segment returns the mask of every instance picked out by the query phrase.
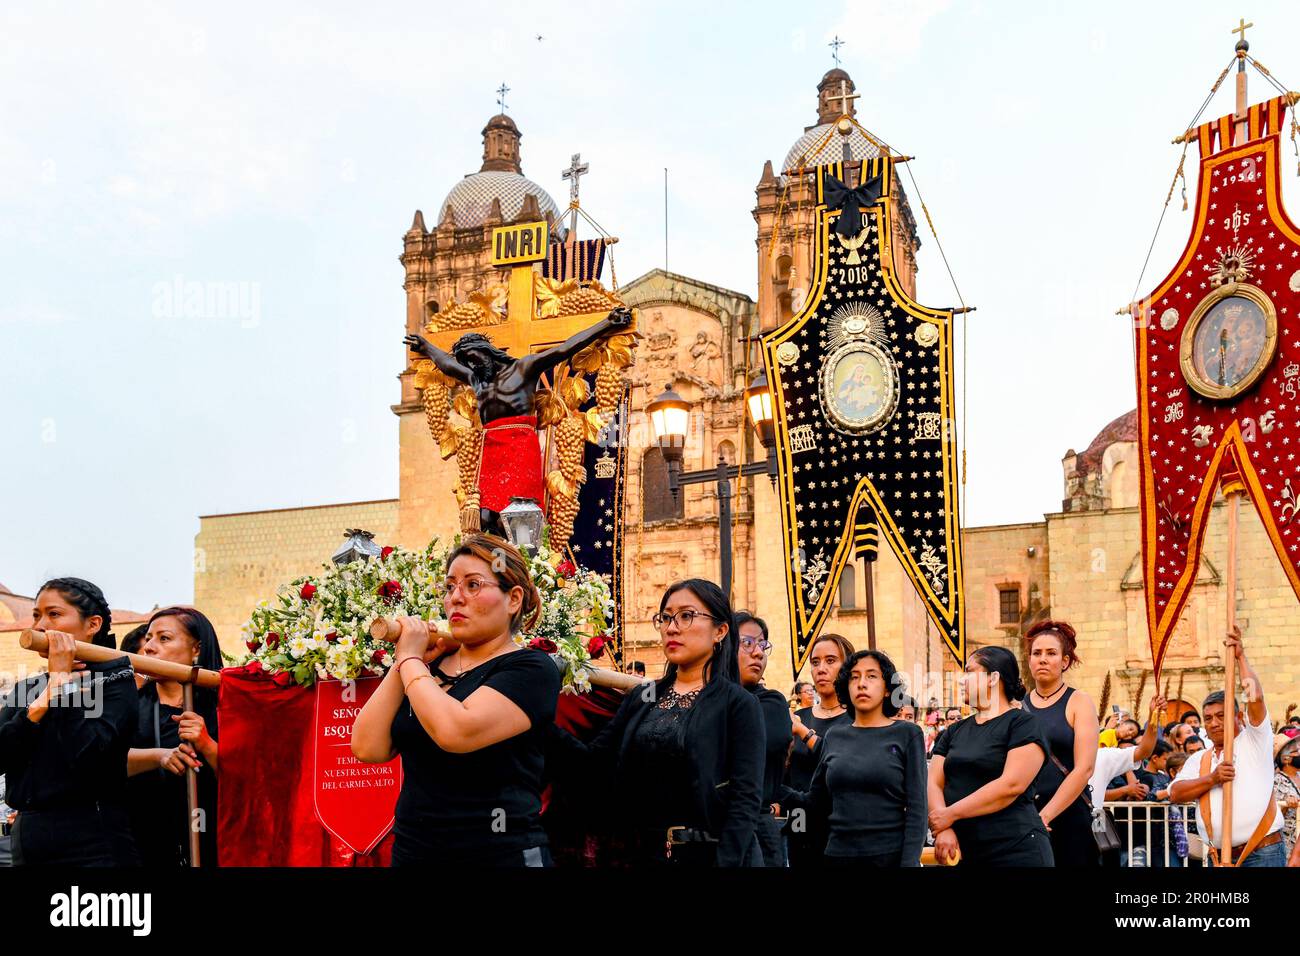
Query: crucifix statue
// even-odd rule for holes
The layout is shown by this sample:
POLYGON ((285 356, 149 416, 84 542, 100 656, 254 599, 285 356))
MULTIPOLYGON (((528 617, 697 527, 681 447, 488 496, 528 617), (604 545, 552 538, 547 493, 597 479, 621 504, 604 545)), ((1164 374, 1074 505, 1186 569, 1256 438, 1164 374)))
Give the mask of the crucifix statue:
POLYGON ((535 399, 541 377, 587 348, 630 328, 633 318, 631 310, 619 307, 591 326, 576 332, 562 342, 538 352, 515 358, 480 332, 468 332, 458 337, 448 353, 418 334, 408 334, 403 341, 414 351, 432 361, 441 373, 473 390, 484 433, 478 468, 479 523, 482 530, 503 536, 499 515, 513 496, 531 498, 541 503, 546 499, 535 399))

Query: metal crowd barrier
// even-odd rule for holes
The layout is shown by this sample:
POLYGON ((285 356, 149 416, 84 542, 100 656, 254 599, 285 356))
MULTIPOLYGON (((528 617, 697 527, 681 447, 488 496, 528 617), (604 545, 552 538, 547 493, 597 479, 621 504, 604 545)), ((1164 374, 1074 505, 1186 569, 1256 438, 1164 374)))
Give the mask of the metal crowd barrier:
POLYGON ((1120 842, 1120 865, 1127 867, 1160 867, 1207 866, 1208 844, 1199 834, 1196 827, 1197 805, 1193 803, 1172 804, 1165 802, 1139 801, 1106 801, 1103 807, 1112 815, 1120 842), (1179 855, 1178 828, 1186 839, 1187 853, 1185 857, 1179 855))

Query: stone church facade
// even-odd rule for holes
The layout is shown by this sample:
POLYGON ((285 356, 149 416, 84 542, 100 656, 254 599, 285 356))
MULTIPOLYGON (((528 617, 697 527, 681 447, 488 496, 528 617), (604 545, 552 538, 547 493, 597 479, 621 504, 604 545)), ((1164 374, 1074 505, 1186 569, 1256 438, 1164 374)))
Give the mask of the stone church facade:
MULTIPOLYGON (((667 583, 687 576, 718 579, 718 504, 713 483, 684 486, 674 500, 643 409, 669 383, 692 404, 692 427, 682 467, 688 471, 765 457, 743 409, 742 395, 757 358, 753 337, 784 322, 801 307, 811 273, 814 212, 811 178, 801 167, 878 155, 879 143, 855 126, 846 137, 833 127, 843 105, 855 116, 852 79, 835 69, 818 84, 816 121, 794 140, 778 171, 767 161, 755 189, 757 285, 754 295, 656 269, 618 288, 622 298, 639 311, 642 339, 632 368, 625 526, 625 651, 657 674, 663 658, 649 620, 667 583)), ((1097 697, 1109 671, 1112 701, 1127 709, 1153 693, 1141 598, 1135 421, 1131 412, 1105 428, 1083 453, 1064 456, 1062 508, 1036 522, 964 530, 968 648, 993 643, 1016 647, 1027 625, 1048 612, 1077 626, 1084 663, 1072 682, 1097 697)), ((398 399, 400 478, 397 499, 201 518, 196 544, 195 603, 212 617, 226 648, 239 651, 239 628, 255 603, 293 576, 318 569, 351 526, 373 530, 379 540, 417 547, 457 529, 454 460, 442 461, 429 434, 407 353, 403 355, 398 399)), ((420 331, 430 315, 501 279, 489 263, 489 234, 500 223, 547 218, 562 232, 560 208, 543 188, 523 175, 521 133, 512 119, 498 114, 484 126, 482 167, 456 184, 436 210, 432 229, 419 211, 402 239, 406 332, 420 331)), ((949 701, 957 663, 951 660, 898 564, 887 550, 845 574, 836 608, 822 631, 842 633, 861 648, 867 645, 865 573, 873 575, 878 645, 912 676, 920 696, 949 701)), ((733 602, 769 620, 774 638, 769 685, 788 692, 793 680, 777 495, 765 475, 733 483, 733 602)), ((1243 520, 1237 608, 1280 718, 1287 700, 1300 697, 1300 611, 1259 525, 1248 516, 1243 520)), ((1201 576, 1167 664, 1171 692, 1196 705, 1221 676, 1220 635, 1225 612, 1223 520, 1212 523, 1201 576)), ((893 258, 908 293, 916 294, 917 226, 901 184, 894 182, 900 218, 893 258)))

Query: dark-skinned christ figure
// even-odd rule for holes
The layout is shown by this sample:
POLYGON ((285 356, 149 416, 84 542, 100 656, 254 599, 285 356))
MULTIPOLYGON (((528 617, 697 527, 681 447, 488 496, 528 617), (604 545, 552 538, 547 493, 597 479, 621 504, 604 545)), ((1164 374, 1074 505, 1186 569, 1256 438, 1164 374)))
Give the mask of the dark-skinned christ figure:
POLYGON ((536 393, 542 376, 589 347, 630 327, 633 317, 629 309, 621 308, 611 311, 607 317, 561 343, 534 354, 516 358, 497 347, 483 334, 470 331, 457 340, 448 354, 418 334, 408 334, 403 340, 412 350, 429 359, 446 376, 473 389, 484 434, 478 472, 480 523, 482 530, 504 536, 499 515, 513 497, 526 497, 544 503, 545 487, 535 405, 536 393))

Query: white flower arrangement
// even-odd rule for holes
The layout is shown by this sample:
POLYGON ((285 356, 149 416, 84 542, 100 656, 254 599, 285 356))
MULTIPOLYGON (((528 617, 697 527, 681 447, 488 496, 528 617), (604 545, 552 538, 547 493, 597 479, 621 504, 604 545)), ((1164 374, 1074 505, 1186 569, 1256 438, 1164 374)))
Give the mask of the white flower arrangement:
MULTIPOLYGON (((325 565, 323 574, 299 578, 279 588, 274 599, 259 601, 243 631, 248 653, 238 664, 256 664, 272 675, 285 674, 298 685, 310 686, 318 679, 350 680, 361 676, 385 674, 393 662, 394 643, 371 637, 370 626, 379 617, 417 616, 444 631, 448 629, 443 613, 443 585, 447 554, 461 543, 459 536, 446 548, 436 538, 422 551, 385 547, 381 558, 341 566, 325 565)), ((606 578, 576 566, 544 545, 529 561, 530 574, 541 595, 542 611, 534 627, 514 637, 517 643, 548 652, 561 670, 564 693, 589 692, 588 662, 611 641, 614 603, 606 578)))

